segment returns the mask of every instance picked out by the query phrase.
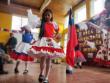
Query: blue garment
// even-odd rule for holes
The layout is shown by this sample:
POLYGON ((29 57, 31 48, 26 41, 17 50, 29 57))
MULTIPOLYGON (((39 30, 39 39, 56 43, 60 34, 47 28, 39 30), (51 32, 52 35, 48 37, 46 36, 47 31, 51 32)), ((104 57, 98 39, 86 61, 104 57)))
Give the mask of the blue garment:
POLYGON ((31 33, 27 32, 25 32, 22 36, 22 42, 29 43, 31 43, 32 39, 33 39, 33 35, 31 33))

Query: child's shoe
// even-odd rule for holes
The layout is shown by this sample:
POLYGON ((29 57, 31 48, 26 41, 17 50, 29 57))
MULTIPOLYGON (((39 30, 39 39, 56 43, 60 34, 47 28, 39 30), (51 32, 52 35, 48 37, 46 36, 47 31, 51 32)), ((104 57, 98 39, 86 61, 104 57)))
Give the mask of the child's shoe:
POLYGON ((44 79, 43 82, 44 83, 49 83, 48 79, 44 79))
POLYGON ((27 74, 28 72, 28 70, 24 70, 23 74, 27 74))
POLYGON ((15 74, 19 73, 19 71, 16 67, 14 71, 15 74))
POLYGON ((43 82, 44 78, 45 79, 44 75, 39 75, 39 79, 38 77, 39 82, 43 82))
POLYGON ((75 64, 74 68, 78 68, 75 64))

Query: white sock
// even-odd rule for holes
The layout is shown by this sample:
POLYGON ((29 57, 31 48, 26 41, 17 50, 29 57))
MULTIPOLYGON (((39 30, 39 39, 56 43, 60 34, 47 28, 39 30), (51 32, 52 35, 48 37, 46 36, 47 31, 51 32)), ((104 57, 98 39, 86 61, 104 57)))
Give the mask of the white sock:
POLYGON ((45 79, 48 80, 47 76, 45 79))

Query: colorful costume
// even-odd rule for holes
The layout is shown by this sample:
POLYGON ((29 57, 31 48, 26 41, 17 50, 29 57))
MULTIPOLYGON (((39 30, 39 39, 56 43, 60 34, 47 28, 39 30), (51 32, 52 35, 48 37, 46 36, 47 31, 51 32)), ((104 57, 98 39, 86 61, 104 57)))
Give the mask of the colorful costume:
POLYGON ((99 16, 98 20, 97 20, 99 24, 97 25, 101 26, 99 27, 106 30, 107 32, 108 33, 103 33, 102 36, 103 44, 99 50, 97 54, 95 59, 93 60, 96 62, 102 65, 107 66, 109 65, 110 67, 110 13, 108 13, 105 9, 99 16), (109 20, 106 19, 109 18, 109 20))
POLYGON ((30 44, 33 39, 33 35, 29 32, 24 32, 26 33, 22 34, 22 42, 16 47, 14 51, 9 52, 12 58, 16 60, 21 59, 19 60, 28 61, 33 61, 33 58, 27 54, 27 50, 28 52, 31 46, 30 44))
POLYGON ((84 56, 80 50, 80 48, 78 44, 75 48, 75 62, 76 64, 80 62, 86 62, 86 60, 84 56))
POLYGON ((53 22, 46 22, 44 25, 44 34, 42 38, 38 40, 38 42, 34 45, 32 46, 31 51, 35 54, 37 54, 43 56, 47 56, 49 58, 53 58, 64 57, 64 52, 62 48, 61 50, 61 47, 57 44, 53 38, 55 34, 55 30, 59 30, 57 25, 53 22))
POLYGON ((82 62, 86 62, 86 60, 84 56, 81 52, 82 51, 77 50, 76 52, 75 50, 75 63, 82 62))

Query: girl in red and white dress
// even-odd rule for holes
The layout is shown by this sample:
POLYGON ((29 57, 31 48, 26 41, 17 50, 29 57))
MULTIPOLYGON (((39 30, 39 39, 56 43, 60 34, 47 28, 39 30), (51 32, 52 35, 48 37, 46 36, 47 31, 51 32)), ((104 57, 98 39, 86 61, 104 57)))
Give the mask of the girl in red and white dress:
POLYGON ((80 49, 79 44, 75 47, 75 68, 79 67, 82 68, 82 63, 85 62, 86 62, 86 60, 80 49))
POLYGON ((28 71, 28 67, 27 69, 28 63, 28 61, 32 61, 35 59, 33 57, 29 56, 27 52, 28 52, 28 51, 31 47, 31 42, 35 43, 33 41, 33 39, 34 41, 33 36, 31 32, 30 27, 26 26, 22 27, 22 40, 19 44, 15 49, 10 51, 9 53, 12 59, 13 57, 14 61, 15 59, 16 61, 15 71, 14 69, 15 73, 19 73, 19 69, 18 68, 21 60, 25 62, 25 69, 23 73, 24 74, 26 74, 28 71))
POLYGON ((32 47, 29 52, 30 54, 36 56, 34 57, 39 57, 41 58, 40 67, 41 72, 40 70, 39 80, 38 78, 39 82, 48 83, 49 83, 48 78, 48 76, 50 71, 51 63, 51 59, 55 58, 64 57, 64 52, 62 48, 56 43, 54 39, 57 38, 59 38, 60 37, 58 33, 59 29, 59 28, 55 22, 53 22, 53 14, 51 10, 49 9, 47 9, 43 12, 42 17, 40 31, 39 35, 39 39, 32 47), (46 72, 44 75, 45 70, 46 72))

